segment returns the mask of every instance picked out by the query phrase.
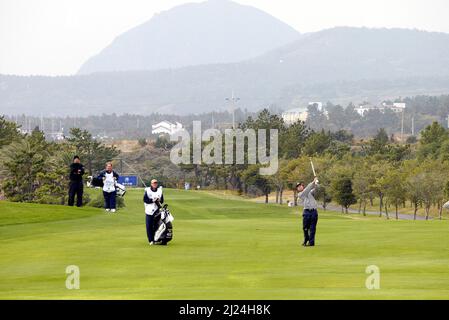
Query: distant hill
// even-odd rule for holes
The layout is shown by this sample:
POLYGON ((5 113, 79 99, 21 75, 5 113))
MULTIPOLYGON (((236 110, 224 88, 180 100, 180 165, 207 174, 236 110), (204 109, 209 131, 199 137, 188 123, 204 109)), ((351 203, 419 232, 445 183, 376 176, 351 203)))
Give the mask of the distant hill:
POLYGON ((302 78, 308 81, 332 81, 366 79, 388 79, 401 77, 449 75, 449 34, 405 29, 379 29, 338 27, 304 35, 297 41, 259 57, 253 62, 271 66, 273 71, 294 81, 302 78))
POLYGON ((268 51, 296 40, 300 37, 299 33, 288 25, 268 14, 253 7, 245 6, 226 0, 211 0, 201 3, 191 3, 182 5, 156 15, 147 22, 128 31, 118 37, 106 48, 83 64, 79 71, 80 74, 109 71, 146 70, 164 69, 207 64, 237 62, 255 57, 268 51))
POLYGON ((91 114, 106 112, 133 113, 171 112, 181 114, 194 113, 226 108, 225 98, 234 90, 240 98, 239 107, 254 111, 273 103, 284 109, 309 101, 331 101, 339 103, 356 102, 413 95, 449 93, 449 34, 399 29, 374 29, 341 27, 303 35, 300 39, 252 59, 237 63, 204 65, 165 70, 100 73, 67 77, 26 77, 0 76, 0 113, 20 113, 91 114))

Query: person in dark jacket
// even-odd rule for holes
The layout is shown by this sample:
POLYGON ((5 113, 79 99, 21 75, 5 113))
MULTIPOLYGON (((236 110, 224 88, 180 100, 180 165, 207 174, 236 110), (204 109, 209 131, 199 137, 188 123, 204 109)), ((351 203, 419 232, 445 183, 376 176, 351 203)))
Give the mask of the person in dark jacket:
POLYGON ((151 245, 155 244, 154 243, 155 224, 154 217, 160 210, 161 206, 164 202, 162 187, 158 186, 158 182, 156 179, 152 179, 150 187, 145 189, 143 198, 145 210, 146 218, 146 225, 147 237, 150 244, 151 245))
POLYGON ((116 198, 117 194, 116 189, 116 183, 120 176, 113 170, 112 162, 108 162, 105 169, 99 174, 98 179, 103 179, 103 187, 104 205, 106 212, 116 213, 116 198))
POLYGON ((77 199, 77 207, 82 207, 83 191, 83 176, 85 172, 84 167, 80 162, 79 156, 74 156, 73 162, 70 166, 70 176, 69 193, 68 206, 74 206, 75 194, 77 199))

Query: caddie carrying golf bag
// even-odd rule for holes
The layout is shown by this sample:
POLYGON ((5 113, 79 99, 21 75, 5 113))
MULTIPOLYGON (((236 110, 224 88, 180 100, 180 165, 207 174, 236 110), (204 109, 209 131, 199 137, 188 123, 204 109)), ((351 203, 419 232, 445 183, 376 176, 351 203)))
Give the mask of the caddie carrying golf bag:
POLYGON ((173 234, 173 228, 172 223, 174 218, 168 209, 168 205, 166 204, 155 214, 154 219, 155 231, 154 238, 155 244, 165 245, 172 240, 173 234))

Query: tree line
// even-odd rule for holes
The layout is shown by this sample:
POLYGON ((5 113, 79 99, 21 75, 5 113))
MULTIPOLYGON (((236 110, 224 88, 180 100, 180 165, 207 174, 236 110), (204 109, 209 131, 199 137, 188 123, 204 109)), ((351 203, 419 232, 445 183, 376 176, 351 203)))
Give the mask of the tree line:
MULTIPOLYGON (((436 121, 422 130, 418 138, 407 143, 399 143, 389 135, 385 129, 378 129, 375 135, 368 139, 358 140, 347 130, 315 130, 300 121, 292 125, 286 125, 280 116, 266 109, 254 116, 250 116, 238 125, 240 129, 277 129, 279 133, 279 169, 274 176, 263 176, 259 174, 259 165, 241 164, 237 165, 195 164, 176 166, 170 162, 169 155, 172 144, 167 138, 160 137, 153 143, 143 145, 135 153, 121 154, 114 146, 107 146, 93 138, 89 131, 73 128, 67 140, 62 142, 50 142, 45 140, 42 132, 37 128, 30 134, 21 135, 15 123, 0 117, 0 193, 9 200, 45 203, 64 203, 67 192, 68 167, 75 153, 81 156, 89 174, 93 174, 102 169, 105 162, 120 156, 133 166, 144 179, 157 178, 169 187, 183 187, 185 182, 211 189, 229 189, 248 196, 265 196, 266 203, 273 192, 277 203, 285 204, 285 190, 293 190, 297 182, 309 182, 313 179, 310 167, 310 157, 314 161, 321 185, 317 197, 325 208, 331 201, 340 205, 343 212, 348 212, 349 207, 356 205, 360 214, 365 214, 367 207, 378 205, 379 215, 397 218, 401 208, 411 208, 416 218, 419 209, 423 208, 428 219, 433 208, 438 209, 438 217, 443 217, 443 203, 449 199, 449 131, 436 121)), ((293 198, 296 206, 296 193, 293 198)))
MULTIPOLYGON (((404 115, 388 110, 381 111, 377 110, 371 110, 362 116, 355 111, 356 105, 352 103, 345 106, 328 102, 324 110, 319 110, 315 104, 308 107, 309 116, 306 122, 308 126, 316 130, 326 129, 331 131, 346 130, 351 132, 357 137, 370 137, 376 134, 378 128, 383 128, 390 134, 401 132, 402 126, 402 117, 404 118, 403 125, 404 132, 407 136, 416 135, 426 127, 436 121, 447 128, 449 112, 449 95, 431 96, 422 95, 413 97, 399 98, 392 101, 384 101, 390 104, 397 102, 401 102, 406 104, 404 115)), ((364 102, 361 104, 368 104, 368 102, 364 102)))
MULTIPOLYGON (((42 118, 35 116, 8 116, 7 120, 16 122, 24 129, 30 129, 39 125, 44 132, 58 131, 60 127, 64 129, 64 134, 69 135, 69 128, 74 127, 89 131, 93 136, 108 139, 144 139, 152 137, 152 125, 164 120, 182 123, 189 131, 193 120, 201 121, 203 126, 209 128, 231 127, 232 117, 230 111, 214 111, 192 115, 176 115, 155 113, 147 115, 123 114, 114 113, 79 117, 72 116, 51 118, 47 117, 42 118)), ((374 110, 362 117, 354 110, 356 106, 353 102, 346 105, 335 104, 330 101, 325 104, 325 110, 319 110, 315 104, 308 107, 309 116, 306 122, 307 126, 315 130, 325 129, 334 132, 341 130, 349 131, 357 137, 370 137, 376 134, 378 128, 384 128, 390 135, 401 131, 402 115, 387 110, 383 112, 374 110)), ((435 121, 446 127, 449 113, 449 95, 434 96, 421 95, 413 97, 399 98, 389 102, 406 102, 407 108, 404 114, 404 132, 408 135, 419 132, 435 121)), ((256 117, 258 113, 238 108, 235 112, 235 118, 237 122, 243 122, 249 117, 256 117)), ((281 115, 284 110, 275 105, 269 105, 268 110, 273 114, 281 115)), ((295 102, 290 107, 300 107, 303 103, 295 102)))
MULTIPOLYGON (((10 201, 55 204, 64 204, 67 198, 69 181, 69 167, 74 155, 79 155, 85 164, 87 173, 91 175, 101 170, 106 162, 118 156, 120 152, 114 146, 107 146, 93 138, 89 132, 76 128, 70 129, 70 137, 64 142, 52 142, 46 140, 43 132, 37 127, 29 134, 20 133, 19 128, 15 123, 7 121, 4 117, 0 117, 0 193, 10 201)), ((86 201, 90 200, 86 196, 86 201)))
MULTIPOLYGON (((359 213, 365 214, 367 205, 374 206, 375 200, 379 202, 379 215, 392 216, 391 207, 394 211, 394 216, 398 218, 400 208, 409 205, 413 207, 415 219, 419 208, 424 207, 428 220, 432 206, 438 207, 439 218, 442 218, 443 203, 449 199, 449 131, 436 122, 425 128, 420 134, 419 140, 414 140, 407 143, 398 143, 382 128, 369 140, 355 140, 350 131, 340 130, 335 132, 311 129, 304 123, 300 121, 288 127, 279 116, 264 110, 254 118, 250 117, 239 125, 239 129, 279 129, 279 170, 274 176, 263 176, 258 173, 259 165, 219 165, 193 164, 180 166, 187 175, 183 177, 201 188, 222 189, 230 189, 249 196, 265 196, 266 203, 272 191, 276 196, 276 203, 284 203, 283 194, 286 189, 293 190, 297 182, 307 182, 313 179, 309 159, 313 158, 321 184, 318 197, 325 208, 330 201, 338 203, 346 213, 349 207, 358 204, 359 213)), ((171 177, 161 177, 167 181, 174 181, 171 177)), ((296 206, 296 193, 293 198, 296 206)))

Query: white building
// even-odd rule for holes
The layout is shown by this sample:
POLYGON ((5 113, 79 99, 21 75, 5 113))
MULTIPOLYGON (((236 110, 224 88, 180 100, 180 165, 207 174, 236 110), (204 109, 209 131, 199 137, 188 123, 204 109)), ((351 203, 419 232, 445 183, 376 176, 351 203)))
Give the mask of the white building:
POLYGON ((298 108, 294 109, 291 109, 286 111, 282 113, 282 117, 284 121, 287 125, 290 125, 295 123, 299 121, 306 121, 308 116, 308 112, 306 108, 298 108))
POLYGON ((361 117, 364 117, 368 111, 378 110, 378 108, 374 106, 368 105, 360 105, 360 106, 354 109, 361 117))
POLYGON ((152 126, 152 134, 158 135, 162 134, 166 134, 170 135, 179 131, 183 129, 183 128, 182 124, 178 122, 174 123, 172 123, 168 121, 163 121, 152 126))
POLYGON ((385 109, 388 109, 396 113, 402 113, 406 108, 406 103, 392 103, 394 104, 383 102, 382 105, 385 109))
POLYGON ((291 109, 286 111, 282 114, 282 117, 284 121, 287 125, 290 125, 295 123, 299 121, 303 121, 304 122, 307 120, 308 116, 308 108, 314 105, 316 105, 319 112, 323 112, 323 114, 328 118, 328 114, 327 110, 325 110, 322 102, 309 102, 307 107, 291 109))
POLYGON ((367 112, 374 111, 378 111, 384 114, 386 110, 394 111, 392 112, 397 113, 402 113, 406 108, 406 104, 404 103, 390 103, 384 102, 379 106, 375 106, 368 104, 364 105, 360 105, 360 106, 354 109, 359 115, 363 117, 365 116, 367 112))

